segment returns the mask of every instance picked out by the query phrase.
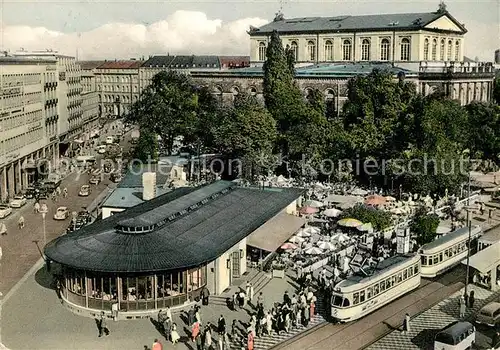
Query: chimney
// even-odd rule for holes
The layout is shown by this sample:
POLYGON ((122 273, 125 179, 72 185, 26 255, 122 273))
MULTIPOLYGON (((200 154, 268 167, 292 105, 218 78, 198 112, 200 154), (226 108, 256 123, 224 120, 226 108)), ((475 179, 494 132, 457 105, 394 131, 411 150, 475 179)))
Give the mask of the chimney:
POLYGON ((142 174, 143 190, 143 194, 142 196, 145 201, 153 199, 156 195, 156 173, 154 172, 146 172, 142 174))

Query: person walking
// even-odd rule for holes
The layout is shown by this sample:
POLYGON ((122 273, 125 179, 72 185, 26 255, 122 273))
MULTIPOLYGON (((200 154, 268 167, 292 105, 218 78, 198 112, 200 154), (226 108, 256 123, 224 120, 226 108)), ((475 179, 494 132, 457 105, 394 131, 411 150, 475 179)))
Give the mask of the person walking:
POLYGON ((7 228, 4 222, 1 222, 0 225, 0 233, 2 236, 7 235, 7 228))
POLYGON ((154 339, 153 346, 152 344, 151 350, 163 350, 163 346, 162 345, 158 339, 154 339))
POLYGON ((263 307, 263 302, 264 302, 263 298, 263 294, 264 293, 260 292, 257 298, 257 305, 262 305, 263 307))
POLYGON ((167 341, 171 341, 172 337, 172 322, 171 318, 167 317, 166 317, 163 325, 164 335, 167 341))
POLYGON ((219 334, 223 334, 226 330, 226 322, 223 316, 224 315, 221 315, 218 320, 217 330, 219 334))
POLYGON ((461 296, 459 302, 459 316, 460 318, 464 318, 466 310, 466 305, 465 300, 463 296, 461 296))
POLYGON ((209 299, 210 293, 208 289, 207 289, 205 285, 202 290, 200 295, 202 300, 202 304, 204 305, 208 305, 209 303, 209 299))
POLYGON ((197 322, 201 325, 202 323, 200 311, 200 308, 199 307, 195 307, 195 322, 197 322))
POLYGON ((475 300, 474 293, 474 291, 471 291, 469 295, 469 308, 473 309, 475 300))
POLYGON ((211 329, 210 324, 207 324, 207 326, 205 332, 205 349, 207 350, 211 350, 213 349, 213 345, 211 329))
POLYGON ((177 326, 174 322, 172 325, 171 338, 172 344, 175 344, 179 341, 180 337, 177 330, 177 326))
POLYGON ((34 213, 37 214, 40 212, 40 205, 38 201, 36 201, 34 205, 34 213))
POLYGON ((410 315, 407 313, 406 312, 405 318, 403 322, 403 334, 405 335, 409 333, 410 331, 410 315))
POLYGON ((101 314, 100 318, 99 337, 101 337, 103 333, 107 336, 110 334, 109 328, 107 326, 106 316, 104 310, 101 314))
POLYGON ((254 350, 254 336, 252 331, 251 330, 248 332, 247 339, 247 346, 248 350, 254 350))
POLYGON ((195 342, 197 349, 198 350, 203 350, 203 341, 201 333, 200 334, 199 332, 195 338, 195 342))
POLYGON ((112 313, 114 321, 116 321, 118 320, 118 316, 119 308, 118 302, 114 302, 116 303, 113 303, 111 309, 112 307, 112 313))
POLYGON ((200 331, 200 323, 196 321, 192 326, 191 337, 193 342, 197 341, 196 340, 196 337, 199 335, 200 331))
POLYGON ((22 216, 20 216, 18 221, 18 225, 19 229, 23 229, 25 225, 24 217, 22 216))
POLYGON ((66 187, 63 189, 63 197, 66 198, 67 198, 68 194, 68 191, 66 187))

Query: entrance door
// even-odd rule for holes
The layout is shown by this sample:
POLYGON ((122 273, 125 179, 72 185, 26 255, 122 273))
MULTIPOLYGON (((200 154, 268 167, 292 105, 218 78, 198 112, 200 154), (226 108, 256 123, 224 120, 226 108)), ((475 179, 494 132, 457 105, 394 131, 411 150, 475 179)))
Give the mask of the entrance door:
POLYGON ((237 252, 233 252, 232 255, 232 277, 235 278, 239 278, 240 276, 240 255, 239 251, 237 252))

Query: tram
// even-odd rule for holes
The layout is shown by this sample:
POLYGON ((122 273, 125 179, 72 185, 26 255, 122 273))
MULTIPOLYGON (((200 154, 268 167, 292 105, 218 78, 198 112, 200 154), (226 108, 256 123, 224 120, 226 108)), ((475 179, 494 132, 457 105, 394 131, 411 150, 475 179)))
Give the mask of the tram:
POLYGON ((331 314, 333 318, 341 322, 346 322, 358 319, 366 315, 387 304, 401 296, 419 287, 421 281, 420 272, 420 256, 415 254, 399 255, 388 258, 379 263, 366 275, 362 275, 356 274, 348 277, 336 285, 332 293, 331 302, 331 314))
MULTIPOLYGON (((425 278, 432 278, 447 271, 459 263, 467 257, 468 247, 469 231, 469 227, 463 227, 453 232, 449 233, 444 236, 422 246, 419 250, 419 254, 421 258, 421 276, 425 278)), ((471 249, 475 249, 476 244, 472 243, 482 234, 481 226, 471 226, 471 249)))

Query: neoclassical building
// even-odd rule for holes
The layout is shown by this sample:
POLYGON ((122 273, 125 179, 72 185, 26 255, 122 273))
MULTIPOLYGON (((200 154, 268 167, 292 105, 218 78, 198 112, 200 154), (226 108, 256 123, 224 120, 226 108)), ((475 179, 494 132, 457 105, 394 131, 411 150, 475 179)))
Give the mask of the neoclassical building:
POLYGON ((285 47, 293 50, 296 60, 296 81, 306 96, 311 89, 318 89, 324 93, 325 99, 334 101, 338 111, 347 97, 347 83, 351 78, 363 74, 368 74, 375 68, 388 70, 393 73, 395 78, 403 78, 415 82, 418 91, 426 95, 438 90, 442 91, 451 98, 458 100, 464 105, 474 101, 486 101, 491 100, 495 73, 493 63, 475 62, 464 56, 465 35, 468 30, 441 5, 437 12, 356 16, 319 17, 286 19, 280 14, 270 23, 260 28, 251 27, 249 31, 250 43, 250 68, 212 71, 194 71, 190 74, 203 85, 209 87, 218 98, 229 102, 239 93, 244 91, 258 96, 262 95, 263 64, 265 60, 266 49, 273 31, 277 31, 285 47))

